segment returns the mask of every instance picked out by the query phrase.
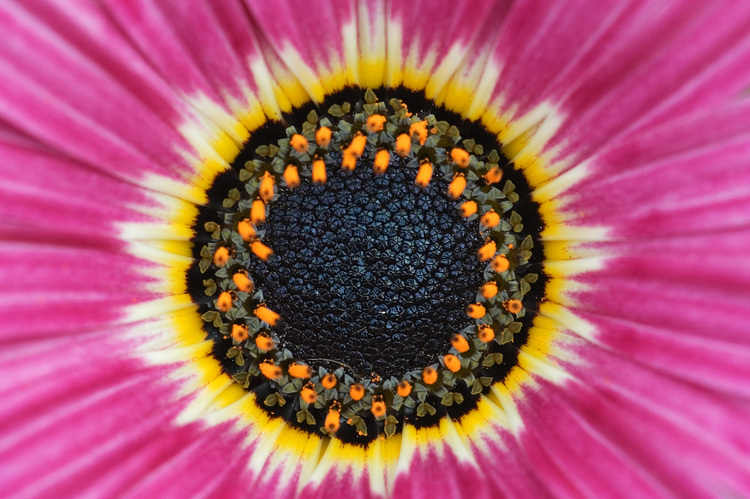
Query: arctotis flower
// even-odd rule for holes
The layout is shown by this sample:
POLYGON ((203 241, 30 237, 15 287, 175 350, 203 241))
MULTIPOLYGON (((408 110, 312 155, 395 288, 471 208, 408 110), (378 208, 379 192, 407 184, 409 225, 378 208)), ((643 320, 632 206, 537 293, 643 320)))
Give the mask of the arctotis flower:
POLYGON ((3 496, 166 497, 457 497, 750 496, 750 244, 750 4, 731 1, 407 1, 11 0, 0 3, 0 298, 0 490, 3 496))

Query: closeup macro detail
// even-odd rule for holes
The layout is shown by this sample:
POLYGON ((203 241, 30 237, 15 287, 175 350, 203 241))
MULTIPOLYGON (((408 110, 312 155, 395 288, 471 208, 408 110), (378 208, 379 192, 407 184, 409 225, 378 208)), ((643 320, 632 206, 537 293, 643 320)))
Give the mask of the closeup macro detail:
POLYGON ((750 496, 750 295, 750 4, 726 1, 402 1, 116 0, 10 1, 0 4, 0 170, 0 316, 0 460, 2 497, 549 497, 750 496))

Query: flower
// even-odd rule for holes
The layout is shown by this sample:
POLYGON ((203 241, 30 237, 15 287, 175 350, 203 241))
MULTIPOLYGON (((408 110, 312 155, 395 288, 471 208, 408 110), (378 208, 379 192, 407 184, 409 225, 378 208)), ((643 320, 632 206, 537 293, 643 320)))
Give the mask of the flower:
MULTIPOLYGON (((750 144, 747 91, 750 75, 749 7, 730 2, 496 2, 330 2, 80 1, 67 3, 11 1, 0 6, 4 40, 0 45, 0 133, 2 274, 0 491, 22 495, 335 495, 452 496, 747 495, 750 489, 747 332, 750 144), (401 433, 363 448, 300 431, 266 412, 215 363, 184 279, 194 259, 190 242, 198 209, 208 201, 206 190, 261 125, 354 83, 363 89, 405 86, 493 132, 531 187, 543 219, 545 296, 514 369, 485 396, 472 414, 422 429, 407 424, 401 433)), ((387 409, 380 398, 373 416, 387 409)))

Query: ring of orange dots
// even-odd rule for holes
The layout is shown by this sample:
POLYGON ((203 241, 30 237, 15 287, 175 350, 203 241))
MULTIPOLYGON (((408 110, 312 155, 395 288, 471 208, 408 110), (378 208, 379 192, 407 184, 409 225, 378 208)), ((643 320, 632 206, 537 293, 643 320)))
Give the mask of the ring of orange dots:
MULTIPOLYGON (((479 364, 487 366, 489 361, 502 362, 497 353, 486 358, 481 355, 491 342, 507 343, 521 327, 514 319, 523 315, 524 284, 509 294, 507 272, 511 269, 511 252, 516 266, 527 260, 533 244, 528 236, 514 252, 517 234, 522 226, 519 214, 512 210, 514 191, 509 181, 501 192, 496 186, 504 178, 497 151, 487 154, 472 139, 461 139, 458 129, 445 122, 437 122, 433 115, 419 116, 409 112, 403 102, 391 99, 392 113, 368 89, 364 104, 353 112, 352 104, 333 105, 322 120, 313 110, 301 130, 289 126, 286 139, 255 149, 260 159, 247 163, 239 178, 246 183, 249 198, 234 188, 223 202, 225 208, 236 206, 237 214, 230 228, 213 221, 203 225, 213 241, 201 249, 200 272, 214 271, 214 279, 205 279, 206 295, 217 293, 212 310, 202 315, 204 320, 226 330, 233 343, 226 356, 247 369, 232 377, 246 388, 254 377, 277 383, 281 391, 265 398, 265 405, 284 404, 288 394, 299 397, 298 423, 316 423, 309 410, 310 406, 327 410, 321 431, 333 435, 344 422, 367 434, 360 413, 367 410, 377 419, 384 422, 386 436, 393 433, 400 411, 413 411, 418 418, 436 412, 425 400, 424 392, 440 385, 437 395, 442 396, 451 381, 462 375, 471 375, 479 364), (340 168, 353 170, 367 149, 372 153, 374 174, 384 174, 393 156, 412 159, 415 186, 425 189, 436 173, 451 176, 447 194, 450 199, 466 198, 457 208, 462 217, 477 220, 486 242, 477 250, 477 259, 488 264, 488 278, 478 291, 478 301, 467 305, 466 314, 477 322, 473 330, 452 335, 451 351, 418 373, 407 373, 403 378, 354 380, 341 368, 331 372, 321 367, 315 373, 309 365, 292 358, 288 350, 282 350, 272 329, 283 319, 279 313, 268 308, 256 291, 249 269, 241 268, 225 276, 228 266, 243 261, 237 252, 265 261, 274 253, 259 236, 280 182, 291 190, 299 186, 306 175, 314 183, 325 184, 331 163, 329 152, 341 150, 340 168), (489 312, 503 310, 503 323, 489 312), (477 185, 490 186, 489 194, 477 190, 477 185), (249 316, 243 303, 255 303, 249 316), (331 118, 341 118, 336 124, 331 118)), ((492 380, 473 379, 472 394, 483 391, 492 380)), ((537 278, 528 274, 526 288, 537 278)), ((519 283, 511 281, 511 289, 519 283)))

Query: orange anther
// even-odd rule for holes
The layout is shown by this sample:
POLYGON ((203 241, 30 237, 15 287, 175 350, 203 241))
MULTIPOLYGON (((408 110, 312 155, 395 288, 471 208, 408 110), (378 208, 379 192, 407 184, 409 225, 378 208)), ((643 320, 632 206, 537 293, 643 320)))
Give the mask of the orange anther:
POLYGON ((396 138, 395 149, 396 154, 402 158, 408 156, 411 151, 411 137, 407 134, 401 134, 396 138))
POLYGON ((433 167, 429 160, 423 160, 420 165, 416 178, 415 182, 417 186, 423 189, 427 187, 432 177, 433 173, 433 167))
POLYGON ((497 183, 503 178, 503 171, 497 166, 490 169, 484 176, 485 179, 488 184, 492 184, 497 183))
POLYGON ((451 159, 461 168, 467 168, 470 163, 470 154, 466 150, 459 148, 453 148, 450 153, 451 159))
POLYGON ((366 126, 370 133, 376 133, 382 131, 384 127, 386 120, 386 116, 375 114, 368 117, 366 121, 366 126))
POLYGON ((320 158, 316 158, 313 162, 312 167, 312 179, 313 183, 319 184, 323 184, 327 182, 327 177, 324 160, 320 158))
POLYGON ((348 171, 352 171, 355 169, 357 161, 357 156, 352 152, 348 149, 343 150, 342 168, 348 171))
POLYGON ((281 367, 274 365, 272 361, 268 360, 260 363, 259 367, 262 374, 268 379, 275 380, 281 377, 282 373, 281 367))
POLYGON ((222 292, 219 296, 216 301, 216 306, 219 311, 223 312, 227 312, 231 309, 233 300, 232 296, 229 292, 222 292))
POLYGON ((481 285, 480 292, 483 298, 488 299, 493 297, 497 295, 498 291, 498 287, 495 281, 491 281, 481 285))
POLYGON ((330 128, 326 127, 321 127, 316 131, 315 138, 317 144, 321 147, 328 147, 331 141, 332 136, 332 132, 330 128))
POLYGON ((296 166, 289 164, 285 169, 283 176, 284 180, 286 184, 289 188, 297 188, 300 184, 300 178, 298 170, 296 166))
POLYGON ((486 315, 486 310, 484 306, 479 303, 474 303, 476 304, 471 304, 467 306, 466 312, 468 316, 474 319, 480 319, 486 315))
POLYGON ((318 395, 314 388, 312 384, 306 384, 300 392, 300 398, 305 402, 309 404, 313 404, 317 401, 318 395))
POLYGON ((273 254, 273 250, 268 246, 259 241, 255 240, 251 246, 251 250, 255 256, 262 260, 266 260, 273 254))
POLYGON ((299 134, 294 134, 290 140, 290 144, 293 149, 300 154, 307 153, 309 148, 308 140, 303 136, 299 134))
POLYGON ((443 359, 445 366, 452 372, 458 372, 461 368, 461 363, 457 356, 453 354, 446 354, 443 359))
POLYGON ((500 254, 493 259, 491 263, 491 267, 495 272, 500 273, 508 270, 510 264, 505 254, 500 254))
POLYGON ((397 394, 402 397, 406 397, 410 395, 412 389, 412 385, 409 381, 405 380, 402 380, 397 386, 397 394))
POLYGON ((265 203, 260 199, 255 199, 251 207, 251 215, 250 213, 251 222, 256 226, 264 222, 266 218, 265 203))
POLYGON ((334 433, 339 430, 340 424, 340 411, 333 408, 330 408, 325 420, 324 426, 329 433, 334 433))
POLYGON ((523 306, 521 300, 515 299, 511 299, 502 304, 510 312, 514 314, 518 313, 522 310, 523 306))
POLYGON ((478 330, 477 337, 484 343, 488 343, 495 338, 495 334, 493 329, 488 325, 481 325, 478 330))
POLYGON ((488 228, 494 227, 498 225, 500 221, 500 217, 494 210, 490 210, 483 215, 480 219, 480 223, 484 226, 488 228))
POLYGON ((256 232, 249 219, 244 219, 238 223, 238 227, 237 228, 238 232, 244 241, 248 242, 256 236, 256 232))
POLYGON ((279 321, 280 315, 265 306, 261 305, 256 308, 254 313, 260 320, 265 322, 272 326, 276 326, 279 321))
POLYGON ((409 131, 409 136, 417 136, 419 144, 423 146, 428 136, 427 125, 427 121, 422 121, 415 123, 411 124, 409 131))
POLYGON ((460 353, 463 353, 469 350, 470 346, 466 338, 459 334, 454 334, 451 340, 451 343, 454 349, 460 353))
POLYGON ((231 335, 234 340, 239 342, 243 342, 249 338, 248 327, 243 325, 233 324, 232 327, 232 331, 231 335))
POLYGON ((464 217, 468 217, 476 213, 478 208, 476 201, 465 201, 460 207, 461 215, 464 217))
POLYGON ((268 351, 275 349, 275 344, 272 338, 270 338, 266 332, 260 332, 255 338, 255 343, 259 350, 268 351))
POLYGON ((435 368, 431 366, 423 368, 422 374, 422 378, 425 383, 431 385, 435 383, 438 379, 438 374, 435 368))
POLYGON ((373 165, 373 169, 376 174, 383 174, 388 167, 390 159, 390 153, 384 149, 380 149, 376 154, 375 159, 373 165))
POLYGON ((350 397, 355 401, 359 401, 364 397, 365 391, 364 386, 360 383, 356 383, 351 386, 349 392, 350 397))
POLYGON ((328 373, 321 379, 321 383, 323 387, 327 389, 331 389, 335 387, 337 383, 337 378, 334 374, 330 373, 328 373))
POLYGON ((274 189, 275 179, 269 172, 266 172, 261 178, 259 186, 259 194, 262 199, 266 202, 270 201, 275 195, 274 189))
POLYGON ((234 274, 232 278, 233 282, 237 286, 238 290, 247 293, 252 292, 254 288, 254 284, 252 280, 244 270, 234 274))
POLYGON ((515 248, 514 247, 514 244, 510 243, 512 244, 508 244, 508 248, 511 249, 515 248))
POLYGON ((480 261, 485 261, 490 259, 494 255, 497 250, 496 242, 492 241, 489 241, 479 249, 477 253, 480 261))
POLYGON ((223 267, 227 263, 229 256, 229 249, 223 246, 219 246, 215 251, 213 257, 213 263, 219 267, 223 267))
POLYGON ((358 158, 361 157, 364 152, 367 141, 366 137, 358 132, 352 139, 351 143, 347 149, 358 158))
POLYGON ((465 176, 462 174, 457 174, 453 179, 450 184, 448 190, 449 196, 455 199, 459 197, 462 193, 466 187, 467 183, 465 176))
POLYGON ((377 400, 372 403, 371 412, 376 418, 386 415, 387 410, 386 403, 381 400, 377 400))
POLYGON ((293 363, 289 366, 288 371, 289 375, 295 378, 306 379, 310 378, 312 376, 312 372, 310 366, 296 363, 293 363))

